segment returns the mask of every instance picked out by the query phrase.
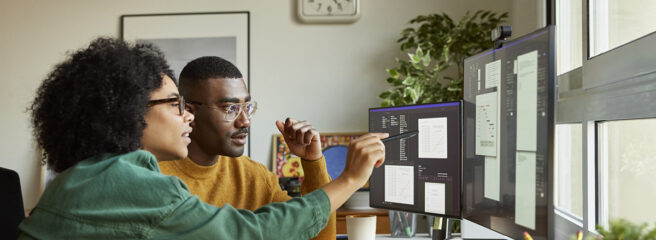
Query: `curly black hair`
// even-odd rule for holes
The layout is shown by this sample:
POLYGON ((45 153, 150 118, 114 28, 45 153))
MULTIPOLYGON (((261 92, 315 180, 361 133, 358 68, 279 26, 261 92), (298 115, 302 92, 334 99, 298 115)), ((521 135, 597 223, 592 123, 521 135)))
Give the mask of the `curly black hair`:
POLYGON ((151 92, 161 87, 164 74, 175 80, 173 73, 160 50, 155 46, 148 44, 130 44, 120 40, 109 38, 98 38, 90 43, 88 48, 78 50, 63 62, 57 65, 37 90, 35 99, 30 108, 34 135, 38 143, 44 150, 44 158, 55 172, 62 172, 80 161, 104 153, 127 153, 141 148, 140 138, 146 125, 144 118, 151 92))
POLYGON ((237 67, 230 62, 218 56, 204 56, 193 60, 186 64, 184 68, 181 70, 180 77, 180 91, 183 96, 188 97, 190 93, 188 92, 202 82, 210 78, 243 78, 242 74, 237 67))

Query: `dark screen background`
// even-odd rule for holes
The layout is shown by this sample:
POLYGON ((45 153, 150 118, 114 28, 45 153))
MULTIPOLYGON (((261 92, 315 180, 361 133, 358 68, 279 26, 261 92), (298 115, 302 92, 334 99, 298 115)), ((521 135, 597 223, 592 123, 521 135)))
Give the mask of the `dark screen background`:
POLYGON ((503 48, 485 52, 465 60, 464 98, 463 191, 463 218, 501 233, 515 239, 523 239, 523 231, 529 232, 536 239, 548 239, 548 228, 553 210, 552 182, 553 156, 553 139, 555 96, 556 88, 555 82, 554 39, 554 27, 547 27, 506 44, 503 48), (517 110, 517 75, 513 73, 513 61, 517 56, 538 50, 538 73, 537 118, 536 189, 535 230, 515 224, 515 183, 516 134, 523 129, 516 129, 516 115, 511 114, 517 110), (500 198, 498 202, 484 197, 484 156, 475 155, 476 118, 476 96, 497 89, 478 89, 477 75, 480 69, 480 76, 485 76, 485 64, 501 59, 501 78, 502 92, 498 106, 500 117, 498 143, 500 147, 499 157, 500 163, 500 198))
POLYGON ((386 156, 384 166, 374 169, 370 181, 370 205, 373 207, 406 211, 441 216, 461 217, 460 197, 461 165, 461 102, 455 102, 382 108, 373 108, 369 110, 369 132, 387 132, 391 136, 418 129, 418 118, 434 118, 445 117, 447 121, 447 159, 431 158, 422 159, 418 158, 418 135, 407 139, 397 140, 386 143, 386 156), (410 205, 390 202, 385 202, 385 165, 393 165, 414 166, 414 204, 410 205), (445 215, 425 212, 424 182, 445 183, 445 215), (396 125, 390 121, 397 121, 396 125))

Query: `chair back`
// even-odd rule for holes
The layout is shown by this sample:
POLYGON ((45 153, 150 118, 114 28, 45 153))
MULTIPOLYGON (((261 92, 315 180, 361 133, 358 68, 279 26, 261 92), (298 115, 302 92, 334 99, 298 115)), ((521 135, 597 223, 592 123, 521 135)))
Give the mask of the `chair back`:
POLYGON ((25 214, 23 205, 21 188, 18 174, 13 170, 2 168, 0 166, 0 239, 17 239, 18 235, 18 225, 25 219, 25 214))

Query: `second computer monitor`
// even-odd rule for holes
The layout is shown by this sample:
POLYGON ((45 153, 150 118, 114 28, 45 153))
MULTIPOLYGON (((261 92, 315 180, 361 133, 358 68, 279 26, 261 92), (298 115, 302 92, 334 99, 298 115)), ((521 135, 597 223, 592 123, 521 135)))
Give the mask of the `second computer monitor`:
POLYGON ((441 103, 379 108, 369 109, 369 132, 386 132, 392 136, 413 131, 418 131, 418 135, 398 140, 393 140, 385 143, 386 153, 384 165, 374 170, 370 180, 370 205, 374 207, 442 216, 459 217, 461 213, 460 203, 461 159, 461 102, 441 103))
POLYGON ((553 239, 553 138, 557 87, 555 83, 555 27, 549 26, 505 43, 503 47, 489 50, 468 58, 464 62, 464 97, 463 190, 463 218, 493 230, 514 239, 524 238, 524 232, 528 233, 536 240, 553 239))

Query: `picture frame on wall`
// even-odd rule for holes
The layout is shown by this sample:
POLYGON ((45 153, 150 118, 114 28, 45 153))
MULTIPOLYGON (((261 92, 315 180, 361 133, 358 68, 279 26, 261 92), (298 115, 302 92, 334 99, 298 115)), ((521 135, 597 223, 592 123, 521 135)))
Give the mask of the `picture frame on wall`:
MULTIPOLYGON (((120 25, 121 39, 130 42, 148 42, 158 46, 165 55, 166 59, 177 78, 185 65, 191 60, 204 56, 219 56, 234 64, 242 72, 246 85, 250 89, 250 13, 246 10, 236 12, 211 12, 189 13, 140 14, 122 15, 120 25)), ((250 137, 243 151, 245 155, 250 156, 250 137)))
MULTIPOLYGON (((320 138, 322 146, 322 151, 326 160, 327 171, 333 180, 340 175, 344 168, 348 146, 352 140, 354 140, 366 133, 362 132, 348 132, 346 133, 321 133, 320 138)), ((290 152, 289 148, 284 141, 284 137, 280 134, 274 134, 272 138, 272 159, 271 166, 272 170, 280 178, 298 177, 302 181, 304 174, 301 164, 301 159, 290 152)))

